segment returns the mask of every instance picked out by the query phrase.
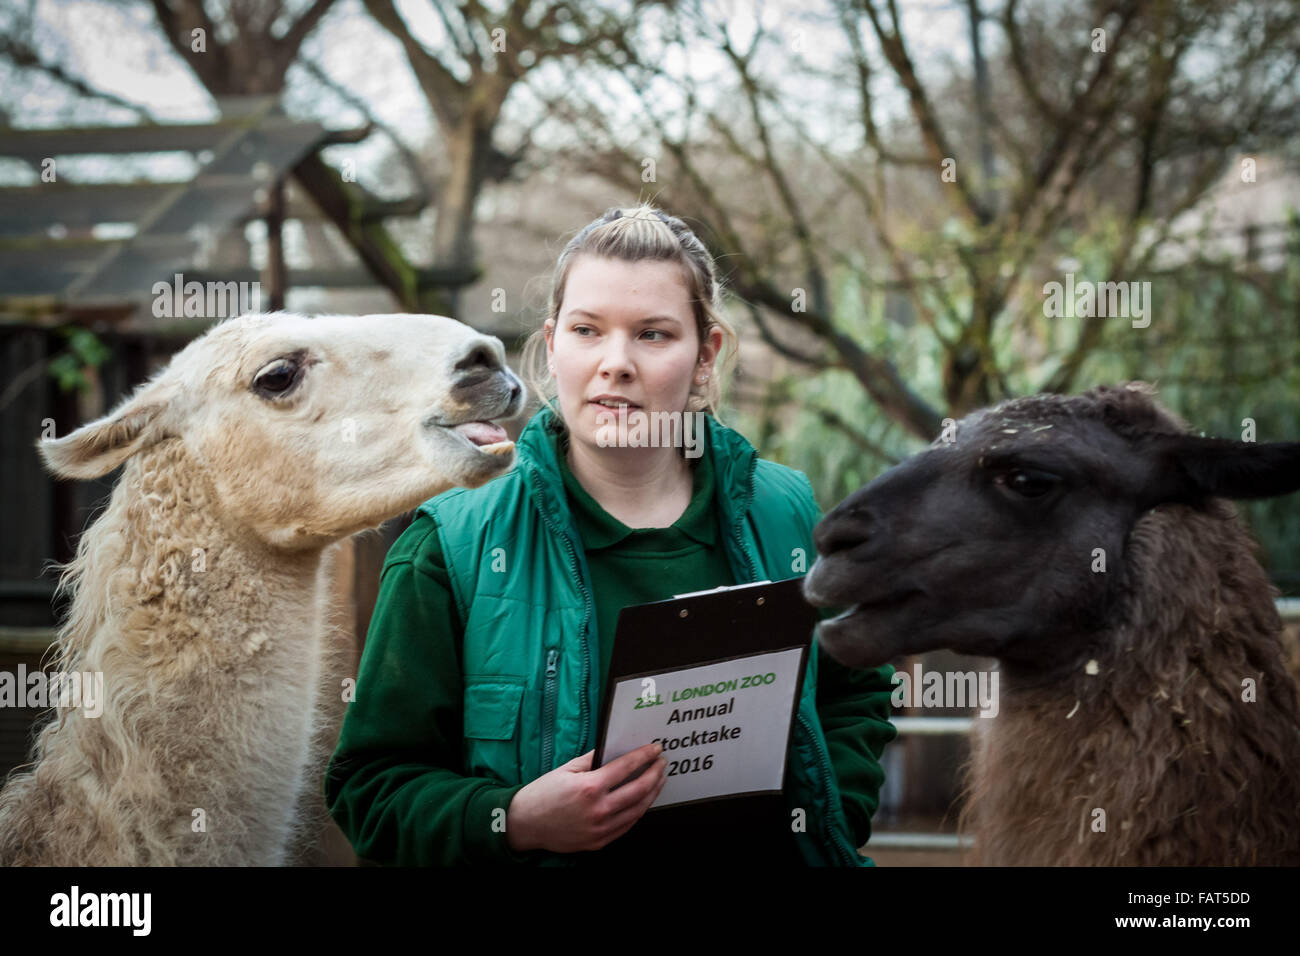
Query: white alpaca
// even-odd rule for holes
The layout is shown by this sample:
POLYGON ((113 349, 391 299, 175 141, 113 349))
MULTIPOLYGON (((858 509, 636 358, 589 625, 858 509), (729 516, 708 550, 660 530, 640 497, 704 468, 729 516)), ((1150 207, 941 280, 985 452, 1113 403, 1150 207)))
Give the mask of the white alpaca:
MULTIPOLYGON (((513 464, 514 446, 494 420, 512 416, 522 404, 522 386, 505 366, 501 343, 448 318, 411 315, 314 318, 278 314, 227 320, 190 344, 162 371, 104 418, 39 447, 50 469, 63 477, 93 478, 126 464, 105 511, 84 534, 59 583, 74 595, 59 641, 61 671, 103 673, 102 716, 66 707, 38 734, 33 769, 12 776, 0 797, 0 865, 282 864, 290 845, 302 839, 304 808, 321 789, 322 757, 310 745, 323 719, 318 691, 328 599, 326 551, 332 543, 401 513, 453 485, 479 486, 513 464)), ((335 685, 328 698, 342 708, 342 689, 335 685)))

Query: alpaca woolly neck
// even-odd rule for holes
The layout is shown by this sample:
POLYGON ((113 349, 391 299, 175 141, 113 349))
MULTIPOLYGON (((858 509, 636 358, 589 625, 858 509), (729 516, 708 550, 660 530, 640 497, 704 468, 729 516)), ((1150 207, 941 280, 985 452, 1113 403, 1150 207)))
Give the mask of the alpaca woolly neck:
POLYGON ((73 593, 71 609, 59 637, 60 669, 105 672, 105 711, 99 719, 66 712, 39 733, 36 771, 13 781, 0 802, 0 861, 79 865, 280 863, 301 789, 313 716, 323 609, 317 603, 321 550, 282 554, 231 533, 223 523, 208 483, 179 440, 161 442, 128 462, 102 516, 84 534, 59 586, 73 593))

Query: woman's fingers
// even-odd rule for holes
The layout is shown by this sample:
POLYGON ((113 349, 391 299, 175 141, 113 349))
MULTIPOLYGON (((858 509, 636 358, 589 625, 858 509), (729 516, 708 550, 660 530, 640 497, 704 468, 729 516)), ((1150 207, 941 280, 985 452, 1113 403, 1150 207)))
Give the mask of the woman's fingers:
MULTIPOLYGON (((659 775, 654 787, 633 805, 617 812, 607 820, 607 835, 600 845, 602 846, 622 836, 643 816, 658 797, 666 782, 666 776, 659 775)), ((647 772, 643 777, 650 777, 653 772, 647 772)), ((620 793, 628 788, 624 787, 614 793, 620 793)))
POLYGON ((574 758, 562 765, 557 769, 576 772, 590 771, 594 756, 594 749, 584 754, 574 758))
POLYGON ((644 766, 653 762, 662 751, 659 744, 648 744, 624 754, 593 772, 598 775, 597 779, 602 789, 609 790, 619 788, 644 766))
POLYGON ((642 804, 649 806, 654 800, 667 777, 668 761, 660 753, 637 778, 610 792, 601 802, 599 808, 606 818, 642 804))
POLYGON ((649 767, 633 780, 609 792, 599 804, 599 810, 607 816, 617 814, 629 807, 633 807, 643 802, 648 794, 656 793, 664 780, 667 763, 665 758, 659 756, 652 761, 649 767))

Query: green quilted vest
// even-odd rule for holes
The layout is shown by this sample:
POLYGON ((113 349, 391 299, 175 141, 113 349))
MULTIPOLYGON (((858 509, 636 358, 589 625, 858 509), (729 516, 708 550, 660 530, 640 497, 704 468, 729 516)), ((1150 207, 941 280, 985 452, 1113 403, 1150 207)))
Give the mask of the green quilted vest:
MULTIPOLYGON (((517 467, 477 489, 456 489, 426 501, 419 509, 435 518, 455 600, 465 627, 463 649, 465 770, 469 775, 493 777, 510 786, 529 781, 594 748, 600 695, 597 638, 586 559, 568 507, 552 439, 556 418, 545 406, 528 423, 518 441, 517 467)), ((761 458, 742 436, 707 416, 703 453, 714 455, 718 502, 729 560, 737 583, 785 579, 803 574, 815 557, 810 537, 819 513, 805 475, 761 458)), ((786 794, 790 809, 804 809, 805 830, 796 838, 809 865, 874 865, 857 853, 832 780, 832 768, 815 706, 817 654, 810 653, 789 753, 786 794)), ((565 856, 555 853, 553 863, 563 864, 565 856)))

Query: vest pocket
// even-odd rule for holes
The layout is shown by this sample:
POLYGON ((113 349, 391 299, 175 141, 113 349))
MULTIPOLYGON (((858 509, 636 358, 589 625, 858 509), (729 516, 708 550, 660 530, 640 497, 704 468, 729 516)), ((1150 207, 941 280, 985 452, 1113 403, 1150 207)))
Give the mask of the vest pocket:
POLYGON ((495 777, 510 786, 521 781, 516 738, 524 689, 524 679, 494 675, 490 677, 467 676, 464 697, 464 733, 467 769, 470 775, 495 777))

